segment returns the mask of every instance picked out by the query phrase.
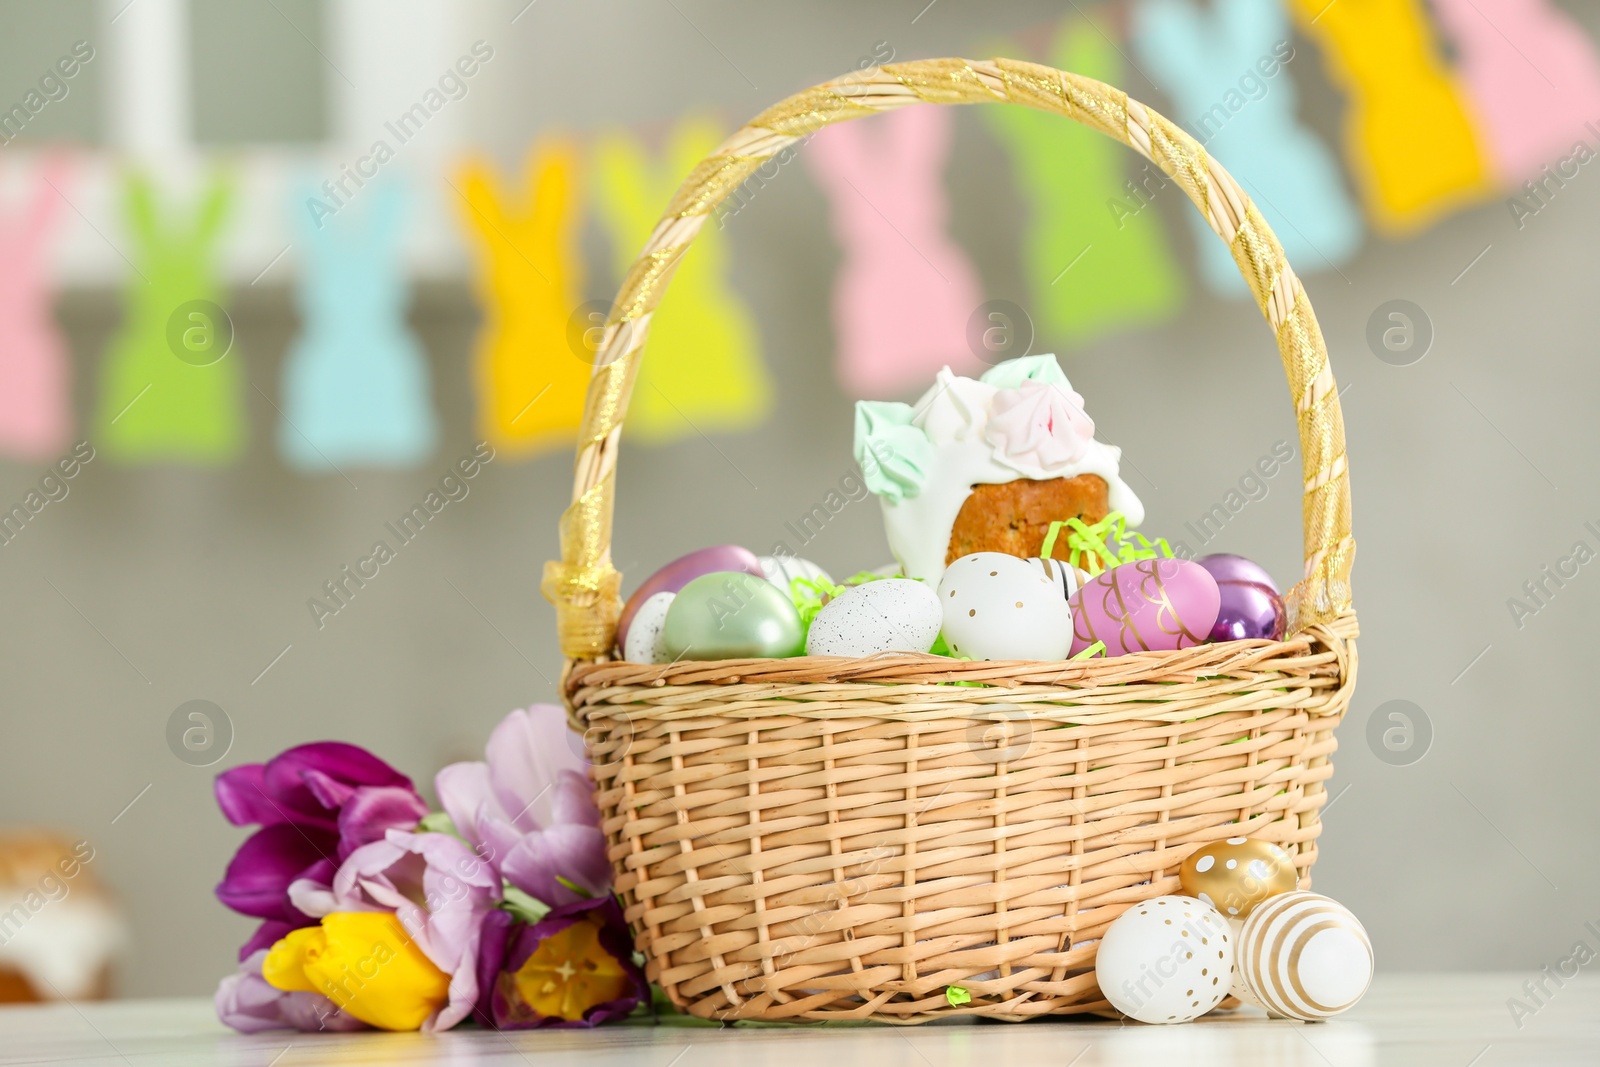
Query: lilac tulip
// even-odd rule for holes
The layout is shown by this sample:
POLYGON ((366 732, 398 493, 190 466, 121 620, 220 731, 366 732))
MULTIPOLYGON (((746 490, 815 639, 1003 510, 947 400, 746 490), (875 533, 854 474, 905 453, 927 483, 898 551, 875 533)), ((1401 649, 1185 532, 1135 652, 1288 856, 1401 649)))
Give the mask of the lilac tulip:
POLYGON ((327 887, 310 880, 295 881, 287 891, 297 909, 316 918, 336 912, 392 911, 416 945, 438 969, 451 976, 448 1003, 422 1024, 422 1031, 446 1031, 470 1014, 479 997, 477 965, 483 921, 500 900, 501 880, 494 870, 460 839, 445 833, 413 833, 392 828, 383 840, 364 845, 350 854, 327 887))
POLYGON ((327 885, 339 864, 363 845, 383 840, 387 829, 412 829, 428 810, 408 778, 362 748, 334 741, 292 747, 266 763, 245 765, 220 773, 214 787, 222 814, 233 824, 262 826, 239 848, 215 894, 234 911, 267 920, 241 951, 241 960, 292 930, 315 922, 289 900, 288 886, 299 879, 327 885))
POLYGON ((550 704, 514 711, 494 729, 486 749, 486 762, 457 763, 443 768, 434 779, 441 803, 458 831, 507 882, 545 904, 554 907, 609 894, 612 874, 584 758, 576 749, 562 710, 550 704))
POLYGON ((366 1029, 366 1024, 343 1012, 327 997, 315 992, 285 992, 270 985, 262 978, 262 964, 268 952, 264 948, 251 953, 241 962, 238 972, 222 979, 214 998, 215 1010, 223 1024, 244 1033, 253 1033, 265 1030, 292 1029, 308 1032, 336 1032, 366 1029))

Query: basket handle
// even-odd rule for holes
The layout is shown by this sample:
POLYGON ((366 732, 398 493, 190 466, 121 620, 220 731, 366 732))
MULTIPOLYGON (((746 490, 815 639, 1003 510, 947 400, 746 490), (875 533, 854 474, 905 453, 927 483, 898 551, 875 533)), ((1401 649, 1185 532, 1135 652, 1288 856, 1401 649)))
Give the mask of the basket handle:
POLYGON ((611 650, 620 609, 620 577, 610 558, 616 458, 623 421, 652 315, 681 257, 716 206, 770 157, 832 123, 912 104, 1014 103, 1064 115, 1135 149, 1178 183, 1230 250, 1278 342, 1297 419, 1303 467, 1304 577, 1287 596, 1290 634, 1333 619, 1351 608, 1349 576, 1354 550, 1343 419, 1325 344, 1307 296, 1265 220, 1231 177, 1191 136, 1160 115, 1107 84, 1042 65, 1007 59, 981 61, 947 58, 893 64, 853 73, 796 94, 761 113, 695 168, 680 187, 621 286, 603 332, 579 434, 573 500, 560 519, 561 560, 546 563, 541 591, 557 607, 560 642, 568 661, 605 657, 611 650))

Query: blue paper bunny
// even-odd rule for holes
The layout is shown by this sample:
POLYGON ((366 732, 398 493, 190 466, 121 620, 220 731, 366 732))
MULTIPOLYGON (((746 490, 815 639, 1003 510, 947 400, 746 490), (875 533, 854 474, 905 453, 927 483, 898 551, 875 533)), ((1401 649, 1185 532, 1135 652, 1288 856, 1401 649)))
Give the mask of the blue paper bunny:
MULTIPOLYGON (((1287 65, 1295 56, 1286 14, 1279 0, 1220 0, 1204 8, 1191 0, 1143 0, 1133 9, 1131 42, 1138 58, 1174 99, 1171 115, 1238 179, 1270 225, 1299 273, 1310 273, 1348 261, 1361 245, 1364 227, 1332 152, 1298 119, 1296 90, 1287 65)), ((1215 291, 1242 295, 1247 291, 1229 249, 1215 238, 1199 212, 1187 212, 1196 231, 1205 281, 1215 291)))
POLYGON ((367 187, 334 216, 313 220, 304 205, 318 195, 309 182, 301 183, 292 208, 302 260, 297 296, 304 327, 286 357, 282 377, 283 417, 278 434, 279 450, 288 464, 303 471, 324 471, 341 466, 396 467, 414 465, 435 451, 439 430, 430 399, 431 376, 423 351, 405 318, 408 294, 398 250, 400 224, 410 196, 402 181, 387 175, 367 187))

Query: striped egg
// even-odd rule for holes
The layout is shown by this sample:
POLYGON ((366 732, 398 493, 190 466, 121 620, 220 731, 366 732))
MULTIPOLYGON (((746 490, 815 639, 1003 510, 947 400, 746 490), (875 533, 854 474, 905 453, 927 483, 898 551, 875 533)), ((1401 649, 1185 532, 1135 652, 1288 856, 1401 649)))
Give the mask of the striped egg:
POLYGON ((1329 897, 1306 891, 1295 891, 1272 897, 1255 908, 1240 930, 1235 959, 1238 977, 1255 1002, 1273 1014, 1304 1021, 1328 1019, 1353 1007, 1365 993, 1373 975, 1374 959, 1370 939, 1355 915, 1329 897))

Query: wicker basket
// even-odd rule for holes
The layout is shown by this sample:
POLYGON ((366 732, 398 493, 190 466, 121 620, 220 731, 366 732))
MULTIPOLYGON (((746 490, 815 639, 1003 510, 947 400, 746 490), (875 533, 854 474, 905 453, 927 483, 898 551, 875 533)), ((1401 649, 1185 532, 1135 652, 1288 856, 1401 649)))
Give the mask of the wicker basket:
POLYGON ((1321 335, 1303 289, 1263 219, 1236 184, 1183 130, 1107 85, 1031 63, 946 59, 899 64, 854 74, 795 95, 743 127, 689 175, 625 280, 601 343, 577 454, 574 502, 562 518, 562 560, 547 565, 543 591, 558 607, 569 709, 586 735, 618 890, 650 975, 687 1012, 716 1019, 874 1019, 906 1023, 962 1014, 1008 1019, 1109 1010, 1092 972, 1097 938, 1129 904, 1177 889, 1176 868, 1197 844, 1245 833, 1284 844, 1308 886, 1336 727, 1350 700, 1357 665, 1348 578, 1353 552, 1342 418, 1321 335), (614 470, 621 423, 650 318, 679 258, 715 206, 767 159, 829 123, 915 103, 1011 102, 1062 114, 1110 135, 1154 161, 1183 188, 1232 251, 1278 342, 1291 388, 1304 461, 1305 578, 1288 596, 1291 636, 1283 642, 1237 642, 1071 663, 965 662, 923 655, 639 664, 610 661, 621 586, 609 556, 614 470))

